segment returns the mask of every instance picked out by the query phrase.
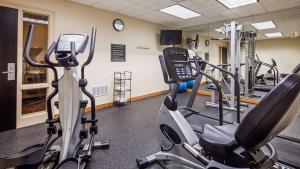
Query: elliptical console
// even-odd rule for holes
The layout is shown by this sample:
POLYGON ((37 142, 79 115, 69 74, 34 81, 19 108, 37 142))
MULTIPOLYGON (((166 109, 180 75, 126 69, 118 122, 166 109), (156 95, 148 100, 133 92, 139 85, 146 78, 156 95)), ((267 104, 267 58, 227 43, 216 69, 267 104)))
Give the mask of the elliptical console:
POLYGON ((62 34, 61 36, 60 34, 55 52, 56 54, 56 58, 59 64, 60 65, 64 67, 69 67, 78 66, 79 63, 78 62, 76 58, 74 57, 73 56, 79 54, 84 52, 88 42, 88 35, 86 34, 62 34), (74 47, 73 51, 72 51, 72 42, 74 43, 74 47), (75 52, 74 53, 72 57, 72 52, 73 52, 75 52))

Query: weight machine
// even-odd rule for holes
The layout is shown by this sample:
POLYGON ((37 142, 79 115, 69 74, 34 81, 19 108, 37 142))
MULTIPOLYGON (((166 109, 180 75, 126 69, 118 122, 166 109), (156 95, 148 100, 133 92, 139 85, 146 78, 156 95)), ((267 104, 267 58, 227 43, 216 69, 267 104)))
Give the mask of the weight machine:
MULTIPOLYGON (((240 93, 237 93, 236 87, 239 86, 240 80, 239 82, 239 78, 235 78, 235 76, 240 77, 240 70, 241 64, 240 57, 241 59, 240 50, 240 46, 243 26, 234 21, 233 21, 229 24, 225 24, 223 25, 225 26, 220 28, 221 32, 222 33, 228 36, 229 36, 230 56, 230 82, 229 87, 230 91, 229 98, 227 106, 224 106, 224 110, 225 109, 233 111, 237 111, 236 105, 237 105, 236 100, 240 100, 236 97, 240 97, 240 93)), ((217 108, 218 107, 218 103, 214 102, 206 102, 206 106, 217 108)), ((242 112, 245 110, 241 109, 239 110, 242 112)), ((246 106, 248 105, 243 105, 246 106)))

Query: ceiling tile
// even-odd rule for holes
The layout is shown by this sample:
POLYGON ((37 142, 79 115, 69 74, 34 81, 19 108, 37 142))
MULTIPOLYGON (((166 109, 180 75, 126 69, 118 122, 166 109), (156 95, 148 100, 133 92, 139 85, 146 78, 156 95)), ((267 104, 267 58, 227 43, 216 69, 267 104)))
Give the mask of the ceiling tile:
MULTIPOLYGON (((261 0, 257 3, 236 8, 230 9, 227 8, 216 0, 70 0, 71 2, 78 3, 109 11, 115 12, 140 19, 170 27, 179 28, 183 28, 190 31, 195 31, 197 30, 205 34, 218 35, 218 33, 215 33, 214 29, 221 26, 226 22, 233 20, 238 21, 239 23, 244 25, 247 30, 253 29, 251 23, 273 20, 277 26, 276 31, 281 31, 285 34, 291 34, 296 31, 300 31, 300 0, 261 0), (203 15, 201 16, 185 20, 159 11, 158 10, 175 4, 179 4, 203 15)), ((265 30, 258 34, 270 31, 271 30, 265 30)))
POLYGON ((265 13, 267 12, 265 8, 264 8, 262 4, 258 3, 254 3, 256 4, 252 4, 244 6, 237 8, 229 9, 233 12, 240 17, 250 16, 253 15, 258 14, 265 13))

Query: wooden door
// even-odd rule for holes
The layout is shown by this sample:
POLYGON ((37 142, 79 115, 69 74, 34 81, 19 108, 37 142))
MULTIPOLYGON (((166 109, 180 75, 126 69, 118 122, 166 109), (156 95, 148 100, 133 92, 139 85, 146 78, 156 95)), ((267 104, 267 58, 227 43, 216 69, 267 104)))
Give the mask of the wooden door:
POLYGON ((16 128, 16 87, 17 85, 16 80, 17 46, 17 40, 18 18, 18 10, 16 9, 4 7, 0 6, 0 24, 1 22, 0 31, 0 132, 5 131, 16 128))

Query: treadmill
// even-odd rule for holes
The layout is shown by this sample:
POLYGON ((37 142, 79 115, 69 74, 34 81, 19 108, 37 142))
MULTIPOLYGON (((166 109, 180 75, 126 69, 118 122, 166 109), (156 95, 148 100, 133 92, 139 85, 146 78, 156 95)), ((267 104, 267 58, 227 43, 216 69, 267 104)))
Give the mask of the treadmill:
MULTIPOLYGON (((189 54, 187 49, 174 47, 164 48, 163 55, 159 56, 160 61, 164 79, 167 84, 173 85, 177 85, 182 82, 186 82, 192 80, 196 80, 191 93, 188 93, 188 96, 186 104, 178 108, 178 111, 180 111, 189 123, 195 132, 199 136, 203 131, 203 125, 198 125, 201 124, 222 125, 225 124, 233 124, 236 122, 223 120, 223 105, 220 101, 219 112, 218 117, 210 117, 202 114, 198 111, 192 108, 196 97, 199 86, 203 76, 210 78, 217 87, 217 91, 220 92, 221 89, 218 82, 212 77, 205 73, 205 68, 208 63, 200 58, 201 57, 195 58, 197 57, 192 58, 189 54), (192 73, 196 71, 195 70, 194 66, 197 59, 200 64, 201 69, 200 74, 196 75, 192 73)), ((277 149, 280 156, 280 164, 286 165, 293 168, 300 168, 300 160, 294 161, 299 157, 300 153, 299 151, 300 145, 294 144, 290 144, 289 140, 281 138, 280 136, 275 138, 272 142, 277 149)), ((175 93, 178 91, 171 91, 170 95, 175 93)), ((238 117, 240 112, 237 112, 237 119, 238 117)))
MULTIPOLYGON (((198 56, 191 57, 187 49, 183 48, 174 47, 170 47, 163 50, 163 54, 159 57, 163 74, 164 79, 167 84, 172 85, 178 85, 179 83, 186 82, 191 80, 195 80, 195 83, 192 89, 192 93, 189 93, 187 104, 180 107, 178 109, 183 115, 192 127, 196 133, 201 134, 203 125, 198 125, 206 123, 213 125, 233 124, 233 122, 223 120, 223 102, 219 102, 219 107, 218 118, 215 118, 204 115, 192 108, 194 102, 196 97, 199 86, 203 76, 205 76, 208 78, 216 85, 217 91, 219 94, 219 100, 222 100, 221 86, 217 80, 205 72, 206 65, 214 66, 217 69, 221 69, 220 67, 210 64, 198 56), (195 74, 196 71, 195 64, 199 64, 201 70, 199 74, 195 74)), ((237 111, 237 117, 239 120, 240 111, 237 111)), ((178 91, 171 91, 170 95, 174 93, 178 91)), ((240 105, 238 100, 238 102, 237 107, 241 106, 240 105)))
POLYGON ((264 75, 262 75, 258 76, 259 71, 261 67, 261 66, 265 66, 269 68, 269 72, 270 70, 273 74, 273 77, 269 78, 271 79, 268 79, 273 81, 273 84, 255 84, 254 90, 255 89, 257 91, 268 92, 272 90, 276 85, 279 81, 279 73, 276 62, 274 59, 270 59, 272 60, 272 65, 261 61, 257 55, 256 54, 257 59, 255 61, 256 65, 255 72, 255 77, 259 77, 263 78, 264 75))

